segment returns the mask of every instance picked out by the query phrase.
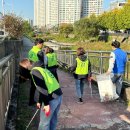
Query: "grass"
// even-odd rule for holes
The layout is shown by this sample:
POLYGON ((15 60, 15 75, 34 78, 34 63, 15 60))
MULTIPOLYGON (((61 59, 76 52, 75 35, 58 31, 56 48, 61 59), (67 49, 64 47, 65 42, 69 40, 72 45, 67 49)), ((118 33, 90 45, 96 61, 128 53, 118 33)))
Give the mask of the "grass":
MULTIPOLYGON (((36 110, 36 107, 35 106, 31 107, 28 106, 29 95, 30 83, 31 82, 27 81, 25 82, 21 84, 20 83, 19 90, 18 104, 17 119, 17 123, 16 130, 25 130, 27 125, 31 119, 33 115, 36 110)), ((28 130, 35 130, 38 128, 36 128, 38 123, 37 121, 33 121, 30 126, 28 130)))
POLYGON ((64 42, 67 43, 65 42, 70 43, 74 43, 79 39, 75 38, 69 38, 71 37, 66 38, 62 35, 54 35, 53 37, 56 41, 60 42, 64 42))
MULTIPOLYGON (((93 42, 80 42, 78 38, 72 37, 66 38, 62 35, 58 34, 49 34, 48 36, 55 40, 55 41, 59 42, 68 43, 72 43, 76 45, 72 48, 74 50, 78 48, 78 47, 82 47, 87 50, 92 50, 99 51, 103 50, 101 51, 110 51, 112 50, 111 45, 111 43, 113 39, 118 39, 116 40, 121 41, 123 38, 123 36, 109 36, 108 40, 110 41, 106 42, 97 41, 93 42)), ((121 43, 121 48, 124 50, 129 51, 130 49, 130 38, 123 43, 121 43)))
MULTIPOLYGON (((112 50, 111 46, 111 42, 105 42, 107 43, 103 42, 99 42, 85 43, 78 43, 80 42, 76 43, 76 44, 73 48, 74 50, 78 48, 78 47, 82 47, 86 50, 103 51, 111 51, 112 50)), ((124 50, 127 51, 129 51, 130 49, 130 43, 122 43, 120 47, 124 50)))

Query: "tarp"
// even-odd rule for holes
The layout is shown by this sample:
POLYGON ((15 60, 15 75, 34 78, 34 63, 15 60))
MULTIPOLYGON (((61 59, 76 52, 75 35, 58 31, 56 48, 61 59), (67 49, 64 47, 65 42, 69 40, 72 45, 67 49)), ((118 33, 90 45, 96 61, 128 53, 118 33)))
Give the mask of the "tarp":
POLYGON ((111 78, 111 76, 104 73, 104 74, 97 75, 96 78, 97 80, 99 93, 101 102, 104 102, 114 100, 118 98, 119 97, 116 93, 116 86, 112 83, 111 78))

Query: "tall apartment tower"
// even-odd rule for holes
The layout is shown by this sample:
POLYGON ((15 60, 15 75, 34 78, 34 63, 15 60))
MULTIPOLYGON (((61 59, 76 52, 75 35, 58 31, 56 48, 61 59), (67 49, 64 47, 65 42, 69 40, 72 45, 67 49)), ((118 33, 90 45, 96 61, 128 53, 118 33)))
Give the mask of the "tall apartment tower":
POLYGON ((64 23, 73 23, 81 18, 81 9, 82 5, 81 7, 82 3, 82 0, 59 0, 59 24, 64 23))
POLYGON ((44 7, 43 0, 34 0, 34 26, 39 26, 40 28, 43 24, 44 20, 43 16, 44 18, 44 7))
POLYGON ((47 27, 52 27, 56 25, 58 25, 62 23, 73 23, 81 18, 81 16, 82 0, 34 0, 34 25, 36 25, 40 27, 42 26, 47 27))
POLYGON ((43 18, 44 22, 43 23, 42 22, 43 26, 51 28, 52 27, 56 25, 58 25, 59 21, 59 0, 42 0, 43 2, 44 7, 43 5, 44 9, 43 10, 44 13, 43 18))
POLYGON ((34 25, 36 25, 40 27, 42 26, 50 28, 54 26, 58 25, 62 23, 74 23, 76 21, 80 20, 81 17, 90 16, 88 15, 94 14, 98 15, 101 14, 103 5, 103 0, 34 0, 34 25))
POLYGON ((81 15, 82 17, 89 16, 92 14, 99 15, 102 13, 103 9, 103 0, 82 0, 82 11, 81 15))
POLYGON ((41 26, 46 27, 51 27, 55 25, 59 24, 59 0, 34 0, 34 25, 38 26, 39 27, 43 27, 41 26))

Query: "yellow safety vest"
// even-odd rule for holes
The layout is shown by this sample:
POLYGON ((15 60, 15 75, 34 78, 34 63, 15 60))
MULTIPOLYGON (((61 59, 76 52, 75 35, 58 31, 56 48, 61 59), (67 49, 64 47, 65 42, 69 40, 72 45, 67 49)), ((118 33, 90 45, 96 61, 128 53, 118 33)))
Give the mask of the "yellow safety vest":
POLYGON ((88 60, 87 59, 84 61, 82 61, 78 58, 76 58, 77 64, 76 71, 75 69, 75 74, 82 75, 88 74, 88 60))
POLYGON ((57 65, 57 57, 55 53, 48 53, 47 56, 48 60, 47 58, 48 62, 48 67, 49 67, 57 65))
MULTIPOLYGON (((41 74, 45 82, 46 86, 48 90, 49 95, 50 94, 54 92, 56 90, 60 88, 60 86, 58 82, 52 73, 47 69, 46 69, 39 67, 34 67, 31 72, 31 76, 32 74, 33 69, 34 70, 38 70, 41 74)), ((32 77, 33 81, 36 86, 35 80, 34 82, 33 75, 32 77)))
POLYGON ((36 46, 32 46, 34 47, 29 51, 28 56, 29 60, 35 62, 39 60, 37 56, 37 53, 42 50, 36 46))

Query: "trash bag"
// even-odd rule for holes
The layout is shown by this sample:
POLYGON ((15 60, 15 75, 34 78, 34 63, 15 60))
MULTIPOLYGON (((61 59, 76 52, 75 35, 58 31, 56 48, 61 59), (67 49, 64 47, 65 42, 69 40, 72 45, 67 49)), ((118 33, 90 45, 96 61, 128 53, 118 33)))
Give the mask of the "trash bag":
POLYGON ((111 76, 104 73, 105 74, 101 74, 96 76, 98 87, 100 98, 101 102, 111 101, 116 99, 119 98, 119 97, 116 92, 116 86, 112 83, 111 76))

